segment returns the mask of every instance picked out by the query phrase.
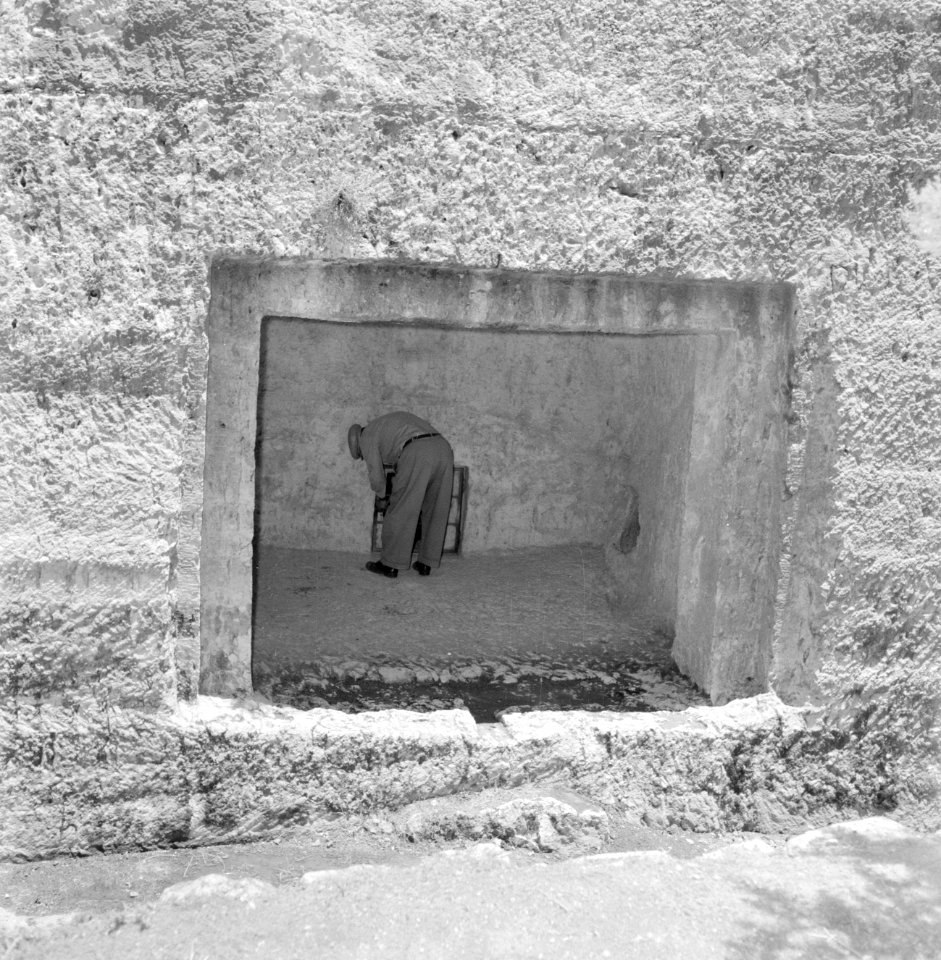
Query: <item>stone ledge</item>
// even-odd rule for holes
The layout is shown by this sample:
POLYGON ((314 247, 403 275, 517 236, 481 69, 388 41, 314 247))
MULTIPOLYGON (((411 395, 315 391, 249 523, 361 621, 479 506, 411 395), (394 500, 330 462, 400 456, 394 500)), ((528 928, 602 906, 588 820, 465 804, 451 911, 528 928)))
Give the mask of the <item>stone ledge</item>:
POLYGON ((594 802, 634 814, 655 827, 697 830, 749 829, 769 832, 815 825, 857 813, 868 801, 862 788, 855 795, 805 791, 809 775, 825 781, 828 754, 797 708, 787 707, 771 694, 712 708, 694 708, 678 713, 619 714, 582 712, 510 714, 499 724, 477 725, 464 710, 421 714, 395 710, 353 715, 327 710, 305 711, 203 697, 168 714, 110 710, 100 716, 47 708, 22 711, 0 722, 0 748, 6 765, 1 792, 8 815, 0 827, 0 859, 32 858, 93 850, 207 844, 269 837, 324 816, 396 808, 424 799, 553 779, 562 780, 594 802))

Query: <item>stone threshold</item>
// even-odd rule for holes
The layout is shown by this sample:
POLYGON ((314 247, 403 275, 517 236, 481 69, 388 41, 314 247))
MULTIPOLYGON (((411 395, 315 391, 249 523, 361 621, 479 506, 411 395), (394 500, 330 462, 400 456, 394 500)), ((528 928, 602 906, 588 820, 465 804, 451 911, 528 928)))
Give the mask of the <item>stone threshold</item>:
POLYGON ((0 730, 9 763, 3 791, 7 814, 0 831, 0 858, 24 858, 93 851, 220 843, 268 838, 329 816, 397 809, 419 800, 550 780, 567 785, 594 802, 636 816, 650 826, 701 831, 745 830, 780 832, 842 819, 834 793, 805 791, 809 765, 820 783, 820 749, 801 709, 783 705, 772 693, 721 706, 644 714, 578 711, 507 714, 499 723, 477 724, 465 709, 422 713, 392 710, 350 715, 327 709, 301 710, 202 696, 164 715, 109 709, 106 729, 100 716, 48 708, 21 709, 12 730, 0 730), (41 752, 50 741, 56 744, 54 757, 41 752))

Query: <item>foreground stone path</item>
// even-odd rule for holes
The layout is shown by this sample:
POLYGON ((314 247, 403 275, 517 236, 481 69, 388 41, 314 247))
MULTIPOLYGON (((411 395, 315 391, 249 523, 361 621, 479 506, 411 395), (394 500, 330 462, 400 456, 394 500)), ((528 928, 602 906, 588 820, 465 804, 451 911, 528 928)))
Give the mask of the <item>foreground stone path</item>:
POLYGON ((643 958, 647 960, 731 960, 865 957, 874 960, 933 960, 941 954, 941 835, 917 835, 886 818, 873 818, 802 833, 780 848, 756 838, 683 861, 661 851, 592 855, 555 863, 527 862, 492 840, 440 853, 404 867, 361 866, 310 873, 279 889, 261 880, 211 875, 169 887, 157 903, 89 918, 81 916, 31 921, 8 914, 0 920, 0 955, 9 958, 233 958, 248 957, 397 958, 401 957, 508 958, 643 958))

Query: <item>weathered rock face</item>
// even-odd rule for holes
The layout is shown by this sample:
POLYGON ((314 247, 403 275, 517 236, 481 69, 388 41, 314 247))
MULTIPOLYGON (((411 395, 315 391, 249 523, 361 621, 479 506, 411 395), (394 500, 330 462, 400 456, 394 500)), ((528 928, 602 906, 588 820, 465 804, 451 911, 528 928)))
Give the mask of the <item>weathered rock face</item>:
POLYGON ((414 808, 399 829, 415 835, 490 836, 542 849, 572 843, 590 847, 604 835, 605 822, 597 803, 633 814, 653 826, 695 830, 747 829, 773 832, 829 822, 866 806, 886 782, 877 771, 856 770, 844 751, 831 749, 806 727, 801 711, 766 695, 716 708, 694 708, 679 714, 549 713, 510 714, 498 725, 476 725, 465 710, 418 714, 394 710, 350 716, 323 709, 300 711, 263 706, 233 707, 228 700, 202 697, 173 714, 112 710, 105 716, 83 718, 61 708, 23 708, 16 723, 4 725, 0 747, 5 762, 6 814, 0 822, 0 858, 167 844, 233 841, 269 836, 335 813, 381 811, 464 791, 557 781, 571 789, 534 788, 532 799, 469 804, 467 811, 439 820, 428 804, 414 808))
POLYGON ((490 840, 535 851, 548 852, 566 851, 585 852, 599 849, 609 834, 609 817, 604 809, 569 790, 554 785, 544 786, 537 785, 531 794, 509 798, 488 796, 488 792, 480 792, 461 803, 451 802, 445 810, 438 809, 438 800, 410 804, 406 814, 384 822, 390 831, 397 831, 410 840, 490 840))
MULTIPOLYGON (((917 234, 903 212, 910 196, 940 167, 938 18, 928 0, 891 10, 860 0, 748 3, 732 16, 723 4, 689 10, 668 0, 627 4, 600 0, 572 11, 484 0, 439 10, 411 2, 349 3, 330 11, 295 3, 101 2, 20 5, 5 11, 0 33, 1 335, 0 576, 0 722, 15 774, 3 788, 52 817, 46 711, 61 744, 107 758, 128 744, 112 722, 115 708, 145 711, 129 727, 171 729, 152 714, 196 692, 200 481, 182 471, 203 446, 208 257, 216 250, 263 255, 398 257, 509 267, 793 282, 798 302, 784 524, 771 685, 787 702, 820 704, 821 736, 844 766, 842 783, 881 783, 882 799, 936 822, 939 673, 937 545, 940 537, 937 236, 917 234)), ((174 736, 157 732, 134 763, 177 755, 174 736)), ((92 784, 72 769, 70 790, 93 800, 112 774, 92 784)), ((152 807, 176 776, 169 765, 147 785, 152 807)), ((98 826, 102 844, 117 842, 105 817, 98 826)), ((168 800, 166 838, 181 814, 168 800)))

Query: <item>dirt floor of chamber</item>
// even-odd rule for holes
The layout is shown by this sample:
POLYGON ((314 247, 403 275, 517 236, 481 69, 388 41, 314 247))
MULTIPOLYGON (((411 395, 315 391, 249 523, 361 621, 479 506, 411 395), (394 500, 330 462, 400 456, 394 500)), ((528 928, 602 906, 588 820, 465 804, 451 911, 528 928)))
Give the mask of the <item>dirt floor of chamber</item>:
POLYGON ((441 568, 424 578, 409 569, 390 580, 364 570, 369 554, 262 547, 256 551, 253 662, 256 690, 276 702, 303 708, 328 706, 352 712, 393 707, 420 710, 466 707, 483 723, 508 710, 553 709, 605 709, 628 710, 679 709, 706 700, 671 666, 671 639, 646 621, 609 603, 610 589, 601 547, 566 546, 444 557, 441 568))

